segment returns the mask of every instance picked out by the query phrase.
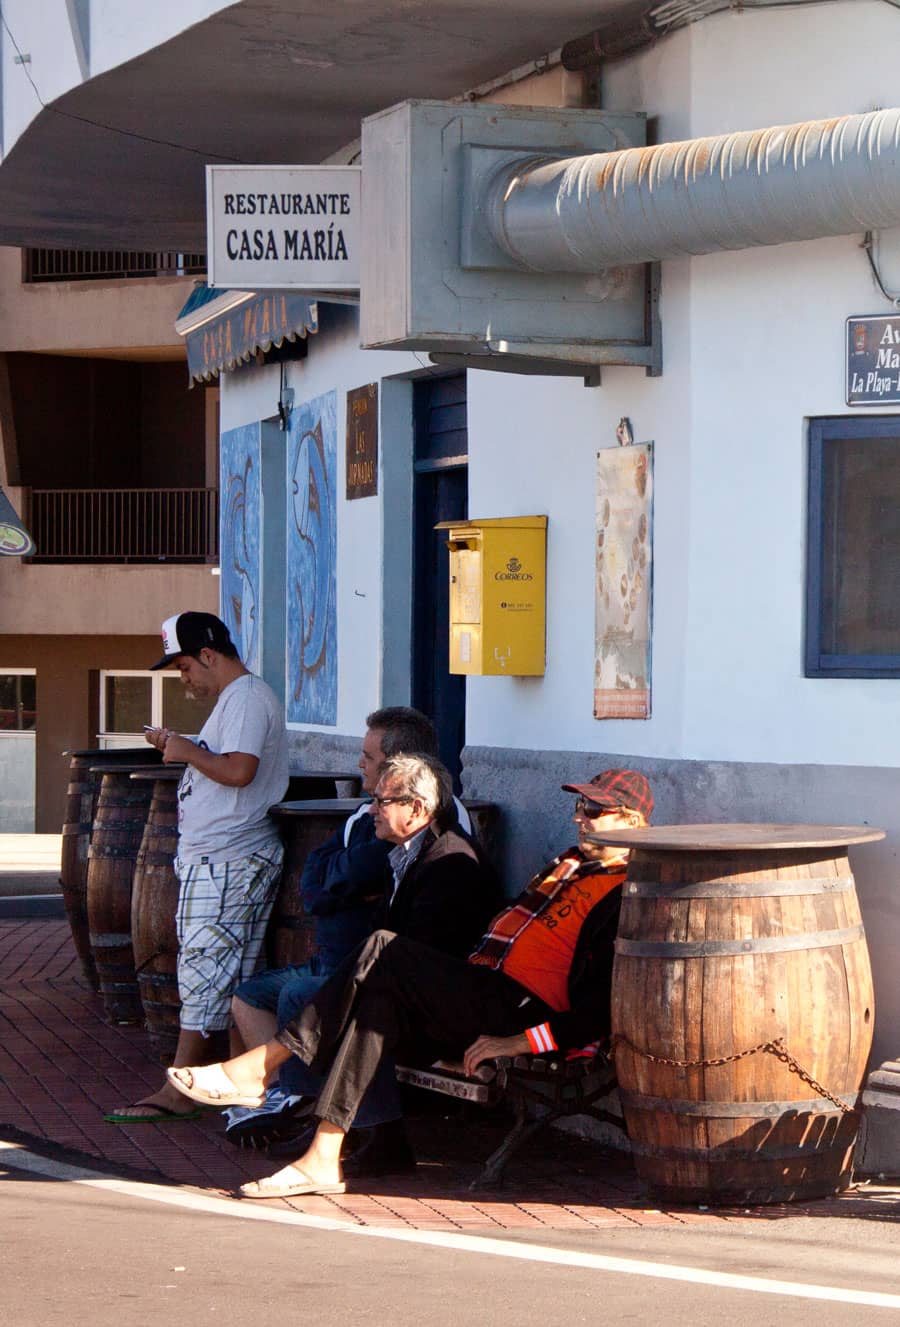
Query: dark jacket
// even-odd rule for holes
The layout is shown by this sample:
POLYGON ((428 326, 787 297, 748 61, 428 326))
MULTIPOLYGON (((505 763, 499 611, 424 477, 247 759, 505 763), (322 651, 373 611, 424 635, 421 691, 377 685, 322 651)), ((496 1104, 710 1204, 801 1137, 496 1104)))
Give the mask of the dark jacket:
MULTIPOLYGON (((620 883, 595 905, 586 918, 579 934, 568 979, 570 1010, 551 1015, 548 1021, 554 1039, 561 1050, 579 1048, 609 1035, 611 1024, 611 989, 614 949, 622 898, 622 887, 620 883)), ((616 868, 616 873, 621 874, 623 868, 616 868)), ((597 873, 605 869, 598 865, 597 873)))
POLYGON ((299 890, 305 911, 314 918, 316 945, 321 965, 330 971, 375 929, 391 877, 387 859, 391 845, 375 837, 373 817, 368 813, 356 818, 350 829, 349 841, 345 847, 343 827, 333 834, 326 842, 308 854, 299 883, 299 890))
POLYGON ((379 922, 381 927, 460 958, 466 958, 502 904, 500 884, 496 874, 475 842, 459 828, 442 829, 435 823, 428 828, 426 841, 415 861, 408 869, 379 922))

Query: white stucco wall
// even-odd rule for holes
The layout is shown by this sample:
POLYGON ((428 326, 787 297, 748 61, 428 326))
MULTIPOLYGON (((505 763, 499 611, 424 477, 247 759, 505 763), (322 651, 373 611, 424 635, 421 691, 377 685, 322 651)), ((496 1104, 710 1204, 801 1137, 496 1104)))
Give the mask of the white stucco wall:
MULTIPOLYGON (((545 512, 548 516, 548 661, 544 679, 472 678, 468 684, 467 740, 470 745, 543 750, 602 750, 650 757, 898 767, 900 759, 891 724, 899 683, 853 679, 805 679, 803 673, 807 419, 814 415, 850 414, 844 404, 844 321, 852 314, 887 312, 855 236, 665 263, 662 286, 664 374, 656 380, 632 369, 607 369, 600 389, 586 389, 576 380, 469 373, 469 508, 472 518, 545 512), (637 441, 655 440, 653 714, 648 721, 597 721, 592 718, 595 454, 615 442, 614 428, 621 415, 630 416, 637 441)), ((877 0, 726 14, 696 24, 642 56, 611 66, 604 76, 604 102, 610 109, 645 109, 660 141, 900 104, 900 14, 877 0)), ((393 515, 380 498, 345 501, 344 411, 346 390, 364 383, 421 371, 422 360, 406 354, 358 351, 355 325, 345 313, 338 327, 312 339, 309 358, 286 367, 299 403, 334 389, 338 394, 338 733, 360 732, 366 710, 380 702, 385 595, 380 569, 393 515)), ((225 375, 222 399, 222 429, 275 415, 280 371, 270 368, 225 375)), ((884 236, 886 271, 900 273, 898 236, 884 236)), ((409 441, 381 436, 381 453, 409 441)))
MULTIPOLYGON (((844 321, 849 315, 890 311, 873 282, 857 236, 665 263, 663 270, 664 375, 653 381, 632 370, 607 370, 598 391, 560 380, 469 374, 470 510, 474 517, 539 511, 549 513, 548 666, 544 680, 473 679, 469 685, 468 742, 487 746, 594 750, 700 759, 898 766, 900 758, 892 720, 900 695, 896 681, 803 678, 807 418, 851 413, 844 404, 844 321), (621 414, 631 417, 637 441, 655 440, 655 557, 652 718, 647 722, 592 720, 594 455, 598 447, 615 445, 614 427, 621 414)), ((659 140, 749 128, 900 104, 900 16, 878 2, 724 15, 696 25, 643 57, 612 67, 604 79, 605 104, 613 109, 642 108, 656 118, 659 140)), ((886 236, 887 259, 896 251, 896 236, 886 236)))

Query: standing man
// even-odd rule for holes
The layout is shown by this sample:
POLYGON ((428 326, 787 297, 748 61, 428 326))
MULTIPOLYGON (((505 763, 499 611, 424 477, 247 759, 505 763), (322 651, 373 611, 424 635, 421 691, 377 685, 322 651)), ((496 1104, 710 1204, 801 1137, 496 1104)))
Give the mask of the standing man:
MULTIPOLYGON (((212 614, 188 611, 166 619, 162 627, 164 654, 151 669, 177 667, 189 699, 215 700, 215 706, 195 741, 163 728, 149 729, 146 740, 162 752, 164 763, 187 765, 178 787, 179 846, 175 866, 180 882, 177 916, 180 1031, 174 1062, 175 1066, 206 1059, 209 1033, 228 1029, 230 998, 237 984, 256 970, 282 864, 283 848, 268 809, 284 797, 288 783, 287 737, 281 707, 270 687, 242 664, 224 622, 212 614)), ((159 1091, 104 1117, 114 1123, 166 1121, 186 1115, 184 1098, 166 1082, 159 1091)))

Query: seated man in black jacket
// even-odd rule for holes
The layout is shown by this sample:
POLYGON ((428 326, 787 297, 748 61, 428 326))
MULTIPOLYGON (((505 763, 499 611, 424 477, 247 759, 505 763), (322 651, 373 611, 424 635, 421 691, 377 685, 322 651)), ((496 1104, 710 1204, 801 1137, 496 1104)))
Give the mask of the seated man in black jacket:
POLYGON ((604 771, 587 785, 564 785, 575 793, 579 843, 540 872, 512 905, 500 913, 466 963, 385 930, 378 931, 338 971, 274 1040, 223 1065, 168 1070, 169 1081, 191 1099, 207 1104, 252 1103, 260 1098, 268 1078, 292 1055, 325 1078, 312 1112, 319 1122, 311 1143, 297 1161, 268 1178, 240 1186, 242 1196, 261 1198, 344 1192, 340 1149, 360 1102, 386 1054, 428 1040, 450 1058, 461 1058, 471 1074, 483 1060, 526 1052, 576 1048, 610 1031, 610 989, 615 935, 628 853, 619 848, 593 844, 590 834, 645 824, 654 803, 647 780, 636 771, 604 771))
MULTIPOLYGON (((377 835, 370 805, 364 805, 328 840, 308 853, 298 885, 304 911, 314 921, 315 953, 305 964, 261 971, 240 985, 231 1003, 236 1032, 231 1054, 262 1044, 274 1036, 278 1026, 299 1010, 340 963, 383 922, 384 894, 390 878, 388 859, 392 843, 377 835)), ((410 707, 389 707, 369 713, 359 761, 363 794, 374 793, 385 760, 396 755, 415 753, 437 756, 437 734, 429 717, 410 707)), ((469 836, 473 830, 467 812, 457 800, 453 799, 459 825, 469 836)))
MULTIPOLYGON (((474 840, 459 827, 449 772, 435 757, 420 754, 394 756, 382 764, 372 803, 367 809, 374 828, 375 841, 386 849, 386 876, 375 924, 463 960, 502 900, 499 881, 474 840)), ((385 1062, 365 1097, 356 1127, 371 1129, 400 1119, 402 1112, 392 1064, 385 1062)), ((296 1097, 317 1096, 322 1080, 299 1061, 291 1059, 280 1076, 284 1090, 296 1097)), ((312 981, 308 995, 298 1000, 290 995, 295 986, 301 993, 306 989, 302 980, 287 985, 279 1002, 278 1025, 273 1021, 270 1037, 296 1015, 322 982, 312 981)), ((411 1169, 415 1163, 401 1128, 382 1131, 381 1144, 390 1155, 392 1169, 411 1169)), ((271 1139, 293 1131, 283 1111, 284 1126, 272 1130, 271 1139)), ((246 1121, 238 1120, 228 1132, 238 1130, 246 1121)), ((366 1164, 375 1165, 374 1156, 366 1164)))

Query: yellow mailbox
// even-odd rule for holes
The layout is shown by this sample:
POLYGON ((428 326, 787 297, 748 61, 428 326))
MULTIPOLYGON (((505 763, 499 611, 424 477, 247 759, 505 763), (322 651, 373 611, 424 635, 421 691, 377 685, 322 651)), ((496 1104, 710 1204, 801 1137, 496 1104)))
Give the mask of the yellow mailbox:
POLYGON ((531 676, 542 675, 545 670, 546 516, 524 516, 438 524, 435 529, 448 531, 450 586, 450 672, 458 674, 531 676))

